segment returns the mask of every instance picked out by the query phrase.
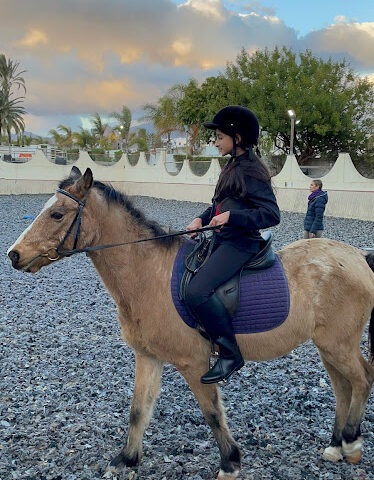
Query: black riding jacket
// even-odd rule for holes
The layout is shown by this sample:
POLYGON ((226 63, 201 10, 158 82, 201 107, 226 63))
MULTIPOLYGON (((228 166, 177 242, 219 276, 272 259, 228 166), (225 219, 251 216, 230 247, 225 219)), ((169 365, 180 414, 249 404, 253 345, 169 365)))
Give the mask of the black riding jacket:
POLYGON ((246 198, 240 200, 228 197, 220 202, 213 201, 213 205, 208 208, 199 216, 202 220, 203 226, 207 225, 214 216, 229 210, 230 214, 229 220, 217 235, 217 242, 220 243, 230 244, 240 250, 256 253, 261 250, 263 243, 259 230, 268 228, 277 225, 280 221, 280 211, 270 182, 262 181, 254 177, 248 175, 244 175, 247 192, 246 198))

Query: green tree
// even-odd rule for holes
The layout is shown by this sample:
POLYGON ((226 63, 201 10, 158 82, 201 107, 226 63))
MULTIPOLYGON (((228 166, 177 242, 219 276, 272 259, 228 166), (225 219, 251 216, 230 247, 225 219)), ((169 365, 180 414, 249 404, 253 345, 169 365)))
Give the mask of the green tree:
POLYGON ((33 137, 32 140, 31 144, 33 144, 38 145, 47 143, 46 139, 41 136, 38 135, 38 136, 33 137))
POLYGON ((300 122, 295 131, 294 147, 299 163, 303 163, 308 158, 315 155, 329 155, 339 151, 347 151, 353 155, 364 153, 369 133, 370 119, 373 115, 374 97, 372 86, 368 80, 355 75, 346 60, 336 62, 331 59, 326 61, 313 55, 311 51, 296 54, 285 47, 281 49, 275 48, 272 52, 267 49, 257 51, 251 56, 243 49, 237 57, 235 63, 228 63, 225 76, 232 82, 232 90, 235 94, 237 103, 251 108, 259 118, 261 126, 273 139, 276 147, 285 152, 289 152, 290 140, 290 121, 286 110, 294 110, 300 122))
POLYGON ((71 148, 71 147, 73 143, 73 133, 71 127, 69 127, 62 124, 58 125, 56 129, 52 129, 49 131, 49 135, 51 135, 53 139, 54 144, 60 148, 71 148))
POLYGON ((85 150, 93 149, 96 143, 96 139, 94 135, 88 130, 83 128, 84 127, 79 127, 79 132, 73 132, 72 137, 74 138, 73 139, 80 149, 85 150))
POLYGON ((110 116, 115 119, 118 123, 114 128, 115 131, 117 131, 121 140, 121 149, 127 152, 130 145, 128 145, 132 118, 131 112, 129 108, 123 105, 121 112, 112 112, 110 116))
POLYGON ((178 116, 177 107, 180 92, 178 86, 174 86, 168 93, 160 98, 156 104, 151 104, 149 103, 143 106, 143 110, 147 113, 141 118, 152 122, 156 130, 156 137, 161 137, 166 134, 167 138, 167 144, 169 149, 171 145, 171 133, 174 131, 183 131, 184 129, 182 124, 181 124, 178 116))
POLYGON ((69 127, 61 124, 57 126, 57 130, 61 132, 62 134, 62 147, 67 148, 71 148, 71 147, 73 143, 73 133, 71 127, 69 127))
POLYGON ((55 129, 50 129, 48 133, 52 138, 53 144, 61 148, 63 144, 63 136, 55 129))
POLYGON ((25 79, 21 75, 27 71, 25 70, 19 71, 20 66, 19 62, 15 61, 11 59, 7 59, 4 54, 0 54, 0 85, 1 91, 9 97, 12 93, 16 86, 18 90, 21 89, 26 93, 25 79))
POLYGON ((18 134, 24 131, 25 126, 23 118, 26 112, 24 108, 20 103, 22 103, 22 99, 11 99, 2 91, 0 91, 0 140, 2 144, 3 138, 3 131, 7 132, 7 136, 8 144, 11 145, 11 134, 12 128, 16 134, 18 134))
POLYGON ((23 106, 20 105, 25 97, 17 97, 13 98, 15 94, 15 90, 22 90, 26 93, 25 79, 21 76, 26 70, 21 71, 19 62, 6 58, 4 54, 0 54, 0 140, 2 137, 2 131, 6 131, 9 144, 11 143, 11 133, 12 129, 17 134, 24 131, 24 126, 25 126, 23 118, 26 112, 23 106))
POLYGON ((106 139, 105 138, 105 133, 107 126, 107 124, 103 123, 103 121, 99 113, 96 112, 95 114, 91 115, 91 121, 93 126, 92 131, 92 132, 95 136, 97 140, 97 142, 101 147, 105 147, 107 143, 106 139))
POLYGON ((218 77, 209 77, 199 86, 196 80, 190 80, 189 83, 182 88, 183 95, 180 96, 177 105, 177 112, 179 123, 187 127, 188 154, 192 155, 199 148, 201 140, 207 141, 212 137, 212 132, 205 129, 201 129, 201 125, 205 122, 211 120, 220 109, 232 102, 232 95, 230 91, 230 82, 220 74, 218 77))
POLYGON ((145 128, 139 128, 138 130, 134 132, 130 132, 128 139, 128 147, 135 145, 137 145, 138 149, 138 151, 142 151, 146 152, 149 151, 148 144, 147 134, 145 128))

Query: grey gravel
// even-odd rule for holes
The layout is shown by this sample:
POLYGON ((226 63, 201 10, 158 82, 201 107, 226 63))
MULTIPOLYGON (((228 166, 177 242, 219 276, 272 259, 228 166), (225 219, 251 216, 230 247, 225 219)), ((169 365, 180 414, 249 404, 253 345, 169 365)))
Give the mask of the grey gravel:
MULTIPOLYGON (((89 260, 83 255, 64 260, 31 276, 13 270, 5 254, 7 249, 31 221, 23 216, 37 215, 49 195, 24 196, 0 196, 2 223, 0 234, 1 255, 0 328, 0 480, 84 480, 108 478, 161 480, 178 479, 204 480, 216 478, 219 465, 218 449, 188 386, 171 365, 165 367, 160 398, 150 425, 144 437, 144 454, 141 466, 137 470, 126 469, 115 478, 105 474, 107 464, 123 445, 127 430, 134 377, 134 354, 121 339, 114 302, 106 291, 89 260)), ((222 390, 230 427, 243 452, 242 480, 374 479, 374 402, 371 394, 362 426, 364 451, 362 462, 355 466, 344 463, 332 464, 322 460, 321 451, 328 445, 334 416, 334 399, 327 374, 313 345, 309 342, 287 355, 271 362, 249 363, 222 390)), ((162 200, 146 197, 134 197, 135 203, 162 224, 181 229, 204 208, 203 204, 162 200)), ((358 247, 374 246, 374 222, 327 217, 325 236, 347 242, 358 247)), ((281 224, 273 229, 275 235, 274 246, 279 248, 302 237, 303 214, 283 213, 281 224)), ((362 349, 368 348, 364 337, 362 349)))

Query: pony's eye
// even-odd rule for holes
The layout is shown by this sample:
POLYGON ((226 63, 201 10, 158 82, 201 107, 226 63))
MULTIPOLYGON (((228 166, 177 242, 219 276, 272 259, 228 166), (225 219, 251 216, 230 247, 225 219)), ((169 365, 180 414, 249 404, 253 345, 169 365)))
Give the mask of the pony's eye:
POLYGON ((58 220, 62 218, 63 216, 63 214, 59 212, 55 212, 51 214, 51 217, 58 220))

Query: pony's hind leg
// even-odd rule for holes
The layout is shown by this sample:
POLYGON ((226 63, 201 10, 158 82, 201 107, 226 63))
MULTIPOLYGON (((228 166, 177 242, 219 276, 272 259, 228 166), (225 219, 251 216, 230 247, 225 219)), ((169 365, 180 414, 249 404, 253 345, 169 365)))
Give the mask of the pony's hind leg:
POLYGON ((348 462, 353 463, 357 463, 361 460, 363 442, 361 437, 360 424, 370 392, 373 381, 374 373, 374 369, 362 356, 361 352, 359 348, 349 354, 340 350, 333 355, 325 351, 322 352, 324 359, 335 367, 341 374, 351 384, 351 399, 345 424, 342 431, 342 451, 348 462))
POLYGON ((218 445, 221 457, 220 468, 217 480, 233 480, 237 478, 239 474, 241 463, 241 455, 238 447, 232 436, 227 424, 224 409, 221 401, 219 389, 217 384, 213 384, 205 385, 200 382, 200 376, 208 369, 205 363, 201 370, 195 367, 187 370, 183 369, 179 369, 180 373, 184 376, 197 400, 204 416, 213 433, 218 445))
POLYGON ((335 411, 335 418, 333 432, 329 446, 324 450, 323 457, 327 460, 335 462, 343 459, 342 450, 342 434, 347 418, 351 401, 351 397, 352 391, 350 382, 346 380, 342 374, 330 363, 325 359, 324 355, 320 350, 320 355, 326 369, 330 377, 331 382, 335 395, 336 402, 335 411))
POLYGON ((120 453, 112 460, 109 466, 110 471, 114 472, 118 472, 125 466, 131 467, 139 464, 142 453, 142 441, 144 432, 148 425, 152 415, 155 402, 159 395, 160 389, 160 384, 163 364, 154 358, 142 355, 135 352, 136 361, 135 384, 130 414, 130 420, 128 432, 127 441, 120 453))

